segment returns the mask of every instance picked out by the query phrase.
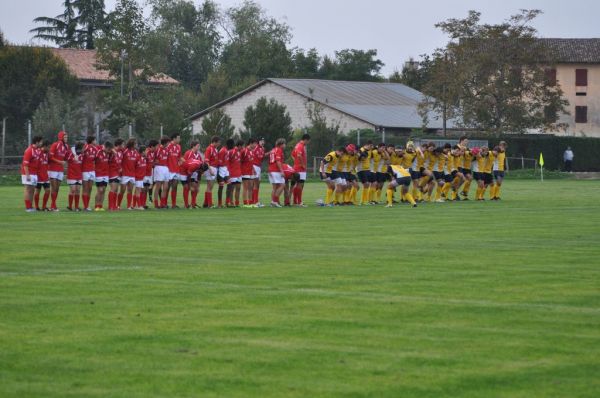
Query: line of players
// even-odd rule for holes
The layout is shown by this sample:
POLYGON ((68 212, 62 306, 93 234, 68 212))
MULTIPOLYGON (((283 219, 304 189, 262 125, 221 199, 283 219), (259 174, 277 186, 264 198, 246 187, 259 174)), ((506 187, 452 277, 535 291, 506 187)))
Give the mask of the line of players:
POLYGON ((433 142, 422 144, 419 148, 409 141, 404 149, 382 143, 376 146, 371 141, 359 149, 353 144, 328 153, 321 162, 320 167, 321 178, 327 186, 325 200, 322 204, 326 206, 347 205, 370 205, 380 203, 384 185, 388 182, 386 193, 386 207, 393 207, 395 188, 400 187, 402 202, 408 202, 415 208, 418 202, 438 202, 468 200, 472 180, 477 181, 476 200, 483 201, 485 193, 489 186, 491 200, 500 200, 500 193, 505 173, 507 144, 503 141, 491 149, 484 147, 469 148, 467 136, 462 136, 456 146, 448 144, 438 148, 433 142), (357 197, 361 182, 363 188, 360 199, 357 197))
POLYGON ((203 154, 200 150, 200 144, 194 141, 186 152, 182 153, 179 134, 161 138, 160 142, 152 140, 145 146, 138 146, 136 139, 125 140, 120 139, 100 145, 96 143, 95 137, 87 137, 86 142, 77 142, 72 149, 68 144, 68 133, 60 131, 56 142, 52 144, 38 136, 34 137, 31 145, 25 151, 21 168, 22 182, 25 188, 24 198, 26 211, 58 211, 57 200, 61 184, 65 177, 69 190, 67 209, 71 211, 91 211, 92 186, 96 186, 94 211, 104 211, 104 200, 108 190, 108 210, 120 210, 125 196, 127 209, 143 210, 148 208, 148 198, 159 209, 168 208, 168 198, 171 197, 171 208, 177 208, 177 192, 179 184, 183 185, 183 199, 185 208, 199 208, 197 201, 202 176, 207 181, 203 207, 239 207, 241 192, 243 207, 263 207, 258 201, 262 163, 267 158, 269 179, 272 185, 271 207, 281 207, 280 198, 283 192, 285 199, 284 205, 295 205, 303 208, 302 195, 307 166, 306 145, 311 140, 308 134, 304 135, 291 152, 295 163, 293 167, 284 163, 285 140, 279 139, 273 149, 267 154, 264 147, 264 139, 250 139, 246 142, 229 139, 223 147, 219 137, 213 137, 203 154), (218 184, 217 205, 213 204, 213 189, 218 184), (44 193, 40 207, 40 195, 43 189, 44 193), (83 209, 79 208, 81 198, 83 209))

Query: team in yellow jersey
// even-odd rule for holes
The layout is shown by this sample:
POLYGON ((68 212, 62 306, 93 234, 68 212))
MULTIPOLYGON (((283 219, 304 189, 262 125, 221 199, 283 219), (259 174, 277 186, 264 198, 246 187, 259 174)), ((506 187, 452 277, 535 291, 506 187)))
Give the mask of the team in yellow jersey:
POLYGON ((323 206, 348 205, 372 205, 380 203, 384 186, 387 181, 386 202, 387 207, 393 207, 396 188, 400 187, 400 201, 416 207, 419 202, 433 201, 437 202, 469 200, 470 187, 473 180, 477 182, 476 200, 484 200, 485 191, 490 187, 490 200, 500 200, 500 191, 504 177, 507 145, 504 141, 490 151, 487 147, 479 148, 469 148, 467 137, 461 137, 457 145, 446 144, 442 147, 438 147, 433 143, 424 143, 418 148, 410 141, 402 148, 391 145, 380 144, 376 146, 370 141, 360 148, 351 144, 326 154, 320 165, 321 178, 328 186, 323 206), (362 184, 362 191, 359 198, 360 184, 362 184))

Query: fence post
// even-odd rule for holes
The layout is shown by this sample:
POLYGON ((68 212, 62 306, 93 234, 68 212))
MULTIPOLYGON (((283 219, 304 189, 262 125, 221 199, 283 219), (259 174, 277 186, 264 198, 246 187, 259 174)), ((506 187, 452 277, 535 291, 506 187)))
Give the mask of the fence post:
POLYGON ((98 123, 96 126, 96 141, 98 145, 102 144, 100 142, 100 127, 98 123))
POLYGON ((522 169, 525 169, 524 158, 523 154, 522 156, 521 154, 522 165, 522 169))
POLYGON ((30 146, 32 141, 32 125, 31 120, 28 120, 28 146, 30 146))
POLYGON ((132 126, 130 123, 128 126, 128 135, 131 140, 132 137, 132 126))
POLYGON ((1 164, 4 165, 5 163, 5 146, 6 126, 6 117, 3 118, 2 133, 2 151, 1 153, 2 157, 1 164))
POLYGON ((360 133, 361 135, 360 128, 357 133, 357 144, 359 148, 360 146, 360 137, 361 139, 360 133))
POLYGON ((163 126, 161 123, 160 128, 160 136, 162 139, 163 135, 163 126))
POLYGON ((385 143, 385 128, 382 128, 382 142, 385 143))

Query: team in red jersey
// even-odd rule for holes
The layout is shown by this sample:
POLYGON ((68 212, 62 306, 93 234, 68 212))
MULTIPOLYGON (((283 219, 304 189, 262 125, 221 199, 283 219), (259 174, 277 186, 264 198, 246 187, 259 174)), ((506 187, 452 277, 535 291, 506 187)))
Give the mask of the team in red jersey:
POLYGON ((89 205, 92 188, 95 181, 95 160, 98 150, 95 137, 91 136, 86 138, 86 143, 83 148, 82 175, 82 195, 83 207, 85 211, 91 211, 89 205))
POLYGON ((217 170, 218 194, 217 193, 218 201, 218 206, 219 208, 223 207, 223 201, 222 199, 224 187, 227 185, 229 178, 229 151, 233 148, 234 144, 234 140, 228 139, 225 146, 220 148, 218 152, 217 159, 217 163, 218 165, 217 170))
POLYGON ((216 137, 212 137, 210 145, 207 146, 204 157, 206 162, 209 168, 204 172, 204 176, 207 182, 207 187, 203 204, 203 208, 209 208, 213 206, 212 195, 212 190, 214 186, 214 183, 217 177, 218 169, 218 152, 221 142, 220 138, 215 136, 216 137))
POLYGON ((184 208, 200 208, 197 204, 197 197, 199 190, 199 185, 201 177, 201 174, 198 170, 204 162, 200 150, 200 143, 196 141, 192 141, 190 145, 190 149, 186 151, 183 157, 183 162, 180 168, 180 177, 183 187, 184 208), (191 205, 189 200, 190 192, 191 194, 191 205))
POLYGON ((41 150, 40 148, 42 144, 43 138, 38 136, 32 138, 32 144, 25 150, 21 166, 22 183, 24 186, 24 197, 25 207, 27 212, 34 212, 37 210, 33 206, 33 200, 34 192, 38 182, 38 174, 41 154, 41 150))
POLYGON ((255 180, 259 178, 255 170, 255 151, 258 144, 257 140, 253 138, 250 138, 246 147, 241 150, 241 171, 242 177, 243 199, 243 206, 246 207, 254 206, 255 204, 253 200, 253 193, 255 180))
POLYGON ((269 180, 272 185, 271 204, 272 207, 282 207, 280 203, 280 198, 281 194, 284 190, 284 186, 285 182, 283 165, 284 163, 284 151, 286 143, 285 139, 280 139, 276 140, 276 144, 269 154, 269 167, 268 165, 269 180))
MULTIPOLYGON (((133 202, 133 194, 136 182, 137 169, 137 165, 140 154, 136 148, 136 139, 132 138, 127 141, 125 150, 123 151, 122 168, 121 185, 125 186, 127 194, 127 209, 130 210, 134 209, 133 202)), ((145 164, 144 169, 145 171, 145 164)))
POLYGON ((68 134, 63 131, 59 132, 57 141, 51 145, 49 153, 49 162, 48 171, 51 187, 51 204, 50 211, 59 211, 56 203, 60 187, 61 184, 64 178, 65 157, 70 150, 68 146, 68 134))
POLYGON ((75 144, 74 152, 68 152, 65 158, 67 165, 67 183, 69 187, 68 210, 73 211, 82 211, 79 207, 80 195, 80 188, 82 184, 82 174, 83 152, 84 143, 79 142, 75 144))
POLYGON ((254 181, 253 193, 252 202, 258 207, 262 207, 262 205, 259 201, 259 194, 261 177, 262 169, 262 163, 266 156, 265 145, 265 138, 260 138, 257 145, 254 150, 254 166, 255 174, 257 177, 254 181))
POLYGON ((167 137, 163 137, 160 141, 160 143, 157 147, 155 154, 154 165, 155 163, 153 178, 155 184, 154 187, 154 204, 155 208, 165 208, 167 205, 167 195, 169 183, 168 154, 166 147, 172 141, 167 137))
POLYGON ((113 150, 113 144, 108 141, 103 144, 105 145, 98 146, 98 150, 96 154, 95 163, 95 173, 96 189, 95 204, 94 211, 104 211, 103 205, 106 188, 108 185, 110 177, 110 161, 113 150))
POLYGON ((291 154, 294 161, 293 169, 298 175, 298 179, 292 187, 293 203, 298 206, 305 207, 305 206, 302 200, 303 189, 307 176, 307 157, 306 146, 310 141, 310 135, 304 134, 301 140, 295 146, 291 154))
POLYGON ((49 155, 50 141, 44 140, 40 147, 41 152, 40 153, 38 173, 38 181, 34 193, 34 199, 35 209, 38 211, 50 211, 47 206, 48 200, 50 196, 50 185, 48 171, 49 155), (39 201, 42 188, 44 191, 42 207, 40 209, 39 201))
POLYGON ((180 142, 180 135, 176 133, 171 136, 171 141, 166 148, 168 158, 169 180, 169 184, 167 190, 171 192, 171 200, 172 208, 178 208, 177 203, 177 187, 180 180, 179 176, 180 166, 183 161, 182 156, 180 142))

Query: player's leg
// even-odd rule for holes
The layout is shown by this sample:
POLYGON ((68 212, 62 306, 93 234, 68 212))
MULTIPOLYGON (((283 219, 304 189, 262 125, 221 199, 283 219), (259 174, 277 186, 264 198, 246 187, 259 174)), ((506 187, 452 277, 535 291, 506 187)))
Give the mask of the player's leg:
POLYGON ((51 210, 56 211, 58 210, 57 205, 57 200, 60 187, 61 183, 61 180, 55 178, 51 178, 50 180, 51 198, 51 210))

